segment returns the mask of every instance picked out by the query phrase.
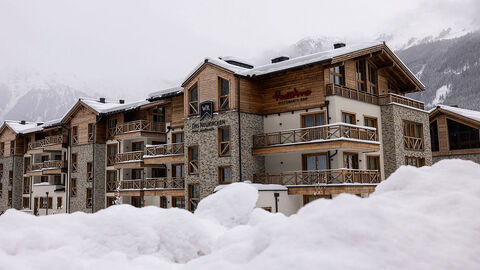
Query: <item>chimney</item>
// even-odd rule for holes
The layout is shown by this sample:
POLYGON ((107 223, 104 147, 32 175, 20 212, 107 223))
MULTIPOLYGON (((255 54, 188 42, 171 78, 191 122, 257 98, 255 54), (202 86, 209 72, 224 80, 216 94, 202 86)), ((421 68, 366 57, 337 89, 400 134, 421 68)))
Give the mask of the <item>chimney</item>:
POLYGON ((121 99, 119 100, 119 104, 124 104, 125 102, 125 100, 121 99))
POLYGON ((43 124, 42 122, 38 122, 36 123, 38 127, 39 126, 43 124))
POLYGON ((105 99, 106 98, 102 97, 100 98, 99 99, 100 104, 101 103, 105 103, 105 99))
POLYGON ((334 49, 336 49, 341 48, 346 46, 346 44, 344 43, 334 43, 334 49))
POLYGON ((287 56, 282 56, 275 58, 271 59, 271 63, 274 64, 272 63, 276 63, 284 61, 289 60, 289 57, 287 56))
POLYGON ((26 123, 26 121, 25 120, 21 120, 20 123, 20 124, 25 125, 26 123))

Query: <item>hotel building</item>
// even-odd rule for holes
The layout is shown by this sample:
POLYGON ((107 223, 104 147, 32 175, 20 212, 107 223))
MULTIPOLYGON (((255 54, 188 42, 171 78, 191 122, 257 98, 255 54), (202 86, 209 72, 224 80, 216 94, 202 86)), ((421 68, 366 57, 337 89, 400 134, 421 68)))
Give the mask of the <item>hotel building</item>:
POLYGON ((139 207, 150 205, 185 208, 193 211, 200 200, 228 183, 250 180, 259 190, 260 197, 257 206, 291 215, 308 201, 320 198, 331 198, 341 193, 356 194, 363 197, 374 191, 376 185, 402 165, 429 166, 432 162, 430 139, 429 116, 423 103, 403 96, 408 93, 424 90, 424 86, 384 43, 366 43, 352 46, 337 43, 334 49, 293 59, 283 56, 271 60, 271 64, 256 67, 232 57, 206 58, 188 75, 179 87, 152 93, 147 99, 130 103, 109 101, 104 99, 80 99, 62 119, 45 123, 5 122, 0 130, 0 140, 4 158, 0 161, 3 176, 0 203, 0 212, 10 207, 29 210, 36 214, 73 212, 77 211, 94 212, 116 203, 127 203, 139 207))

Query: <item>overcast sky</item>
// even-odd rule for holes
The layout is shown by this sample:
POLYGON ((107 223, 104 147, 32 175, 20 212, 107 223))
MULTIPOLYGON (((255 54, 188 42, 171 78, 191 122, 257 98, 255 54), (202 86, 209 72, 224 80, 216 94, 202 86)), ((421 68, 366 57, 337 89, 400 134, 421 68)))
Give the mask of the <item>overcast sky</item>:
POLYGON ((234 55, 256 63, 268 61, 265 57, 269 52, 281 50, 305 37, 333 37, 347 42, 370 41, 382 35, 390 40, 391 47, 399 47, 411 38, 438 34, 444 29, 451 27, 453 33, 474 29, 479 26, 480 0, 409 0, 395 1, 379 0, 359 1, 355 0, 341 1, 281 1, 277 0, 265 1, 190 1, 104 0, 0 0, 0 82, 13 74, 35 74, 42 78, 53 78, 69 82, 87 92, 103 93, 112 98, 125 97, 132 99, 140 99, 149 92, 178 84, 188 72, 206 56, 234 55))

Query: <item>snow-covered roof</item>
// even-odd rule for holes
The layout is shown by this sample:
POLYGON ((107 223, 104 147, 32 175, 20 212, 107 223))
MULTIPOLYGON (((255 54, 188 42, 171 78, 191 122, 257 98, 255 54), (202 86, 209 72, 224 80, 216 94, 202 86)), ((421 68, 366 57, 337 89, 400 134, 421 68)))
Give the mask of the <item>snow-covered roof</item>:
POLYGON ((53 119, 55 120, 50 120, 43 123, 44 124, 37 123, 40 125, 37 125, 34 127, 26 129, 21 132, 22 134, 26 134, 43 130, 43 129, 55 126, 60 125, 62 119, 53 119))
POLYGON ((434 111, 435 109, 439 108, 450 112, 467 118, 480 122, 480 112, 472 110, 455 107, 444 105, 438 105, 438 106, 430 111, 430 113, 434 111))
POLYGON ((183 93, 184 90, 183 87, 172 87, 174 88, 170 88, 157 91, 148 94, 148 100, 159 99, 176 95, 183 93))
POLYGON ((20 134, 25 132, 25 130, 28 130, 34 128, 43 123, 31 122, 26 122, 23 124, 22 125, 22 121, 9 120, 5 120, 5 124, 12 129, 15 133, 20 134))
POLYGON ((80 100, 92 109, 99 113, 110 113, 123 110, 129 110, 134 109, 146 104, 151 103, 147 100, 143 100, 121 104, 119 101, 114 101, 104 100, 106 101, 101 103, 99 99, 87 98, 80 98, 80 100))

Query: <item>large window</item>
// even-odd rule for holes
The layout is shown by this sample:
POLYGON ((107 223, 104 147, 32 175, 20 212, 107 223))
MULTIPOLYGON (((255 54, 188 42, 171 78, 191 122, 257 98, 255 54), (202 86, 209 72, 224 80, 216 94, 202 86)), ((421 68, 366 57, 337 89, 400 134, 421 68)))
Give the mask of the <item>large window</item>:
POLYGON ((356 86, 357 90, 362 91, 366 91, 366 79, 365 64, 365 60, 357 60, 355 64, 355 74, 356 86))
POLYGON ((316 112, 318 113, 314 113, 301 115, 301 121, 302 127, 311 127, 325 125, 326 121, 325 113, 323 112, 316 112))
POLYGON ((143 151, 143 142, 139 141, 141 142, 132 142, 132 151, 143 151))
POLYGON ((189 105, 189 115, 194 115, 199 113, 198 91, 198 86, 196 85, 195 85, 188 91, 189 105))
POLYGON ((405 157, 406 163, 406 165, 408 165, 416 167, 421 167, 425 165, 425 160, 424 158, 416 157, 407 157, 409 156, 405 157))
POLYGON ((364 126, 371 127, 378 129, 378 123, 377 118, 369 117, 364 116, 364 126))
POLYGON ((188 186, 189 198, 189 210, 193 212, 196 208, 200 200, 200 185, 198 184, 191 184, 188 186))
POLYGON ((339 85, 345 85, 345 69, 344 65, 340 65, 340 66, 331 67, 329 70, 330 76, 330 83, 333 83, 339 85))
POLYGON ((423 125, 420 123, 413 122, 409 121, 404 121, 404 145, 406 149, 417 150, 423 150, 423 125))
POLYGON ((357 169, 359 168, 358 163, 358 154, 354 153, 344 153, 344 168, 351 169, 357 169))
POLYGON ((229 109, 229 81, 222 78, 218 78, 218 84, 219 90, 218 88, 219 95, 218 93, 219 99, 219 110, 224 110, 229 109))
POLYGON ((133 169, 131 170, 132 176, 132 180, 142 179, 143 169, 133 169))
POLYGON ((438 127, 437 122, 436 120, 431 123, 430 122, 430 127, 431 145, 431 149, 433 152, 438 151, 439 151, 439 146, 438 127))
POLYGON ((172 177, 175 178, 183 178, 185 175, 185 171, 183 162, 178 164, 172 164, 172 177))
POLYGON ((367 170, 380 170, 380 161, 379 156, 367 156, 367 170))
POLYGON ((324 170, 328 169, 327 154, 325 153, 315 153, 313 154, 304 154, 302 157, 302 164, 303 170, 307 171, 311 171, 324 170))
POLYGON ((166 168, 162 167, 164 168, 152 168, 152 177, 155 178, 163 178, 167 176, 167 172, 166 168))
POLYGON ((117 189, 117 171, 115 170, 110 170, 108 171, 107 172, 107 192, 115 192, 117 189))
POLYGON ((177 133, 172 133, 172 143, 180 143, 184 142, 184 133, 182 132, 175 132, 177 133))
POLYGON ((480 146, 479 134, 479 130, 477 129, 460 123, 449 119, 447 119, 447 123, 448 129, 450 150, 468 149, 475 148, 479 148, 480 146))
POLYGON ((175 207, 184 209, 185 207, 185 198, 183 197, 172 197, 172 207, 175 207))
POLYGON ((165 108, 163 107, 159 107, 153 110, 153 122, 156 123, 160 124, 165 123, 165 108))
POLYGON ((373 65, 369 63, 368 66, 368 71, 369 93, 373 95, 377 95, 378 94, 377 79, 377 70, 373 65))
POLYGON ((107 166, 110 166, 114 164, 115 162, 115 157, 117 153, 118 145, 116 144, 108 144, 107 147, 107 166))
POLYGON ((224 127, 220 127, 218 130, 218 148, 219 156, 230 156, 230 143, 231 145, 230 138, 230 129, 229 125, 224 127))
POLYGON ((189 174, 198 174, 199 172, 199 147, 197 146, 190 146, 188 150, 188 162, 189 160, 188 166, 188 170, 189 174))
POLYGON ((230 183, 232 182, 231 175, 231 167, 229 166, 221 166, 223 167, 219 167, 219 183, 221 184, 230 183))

